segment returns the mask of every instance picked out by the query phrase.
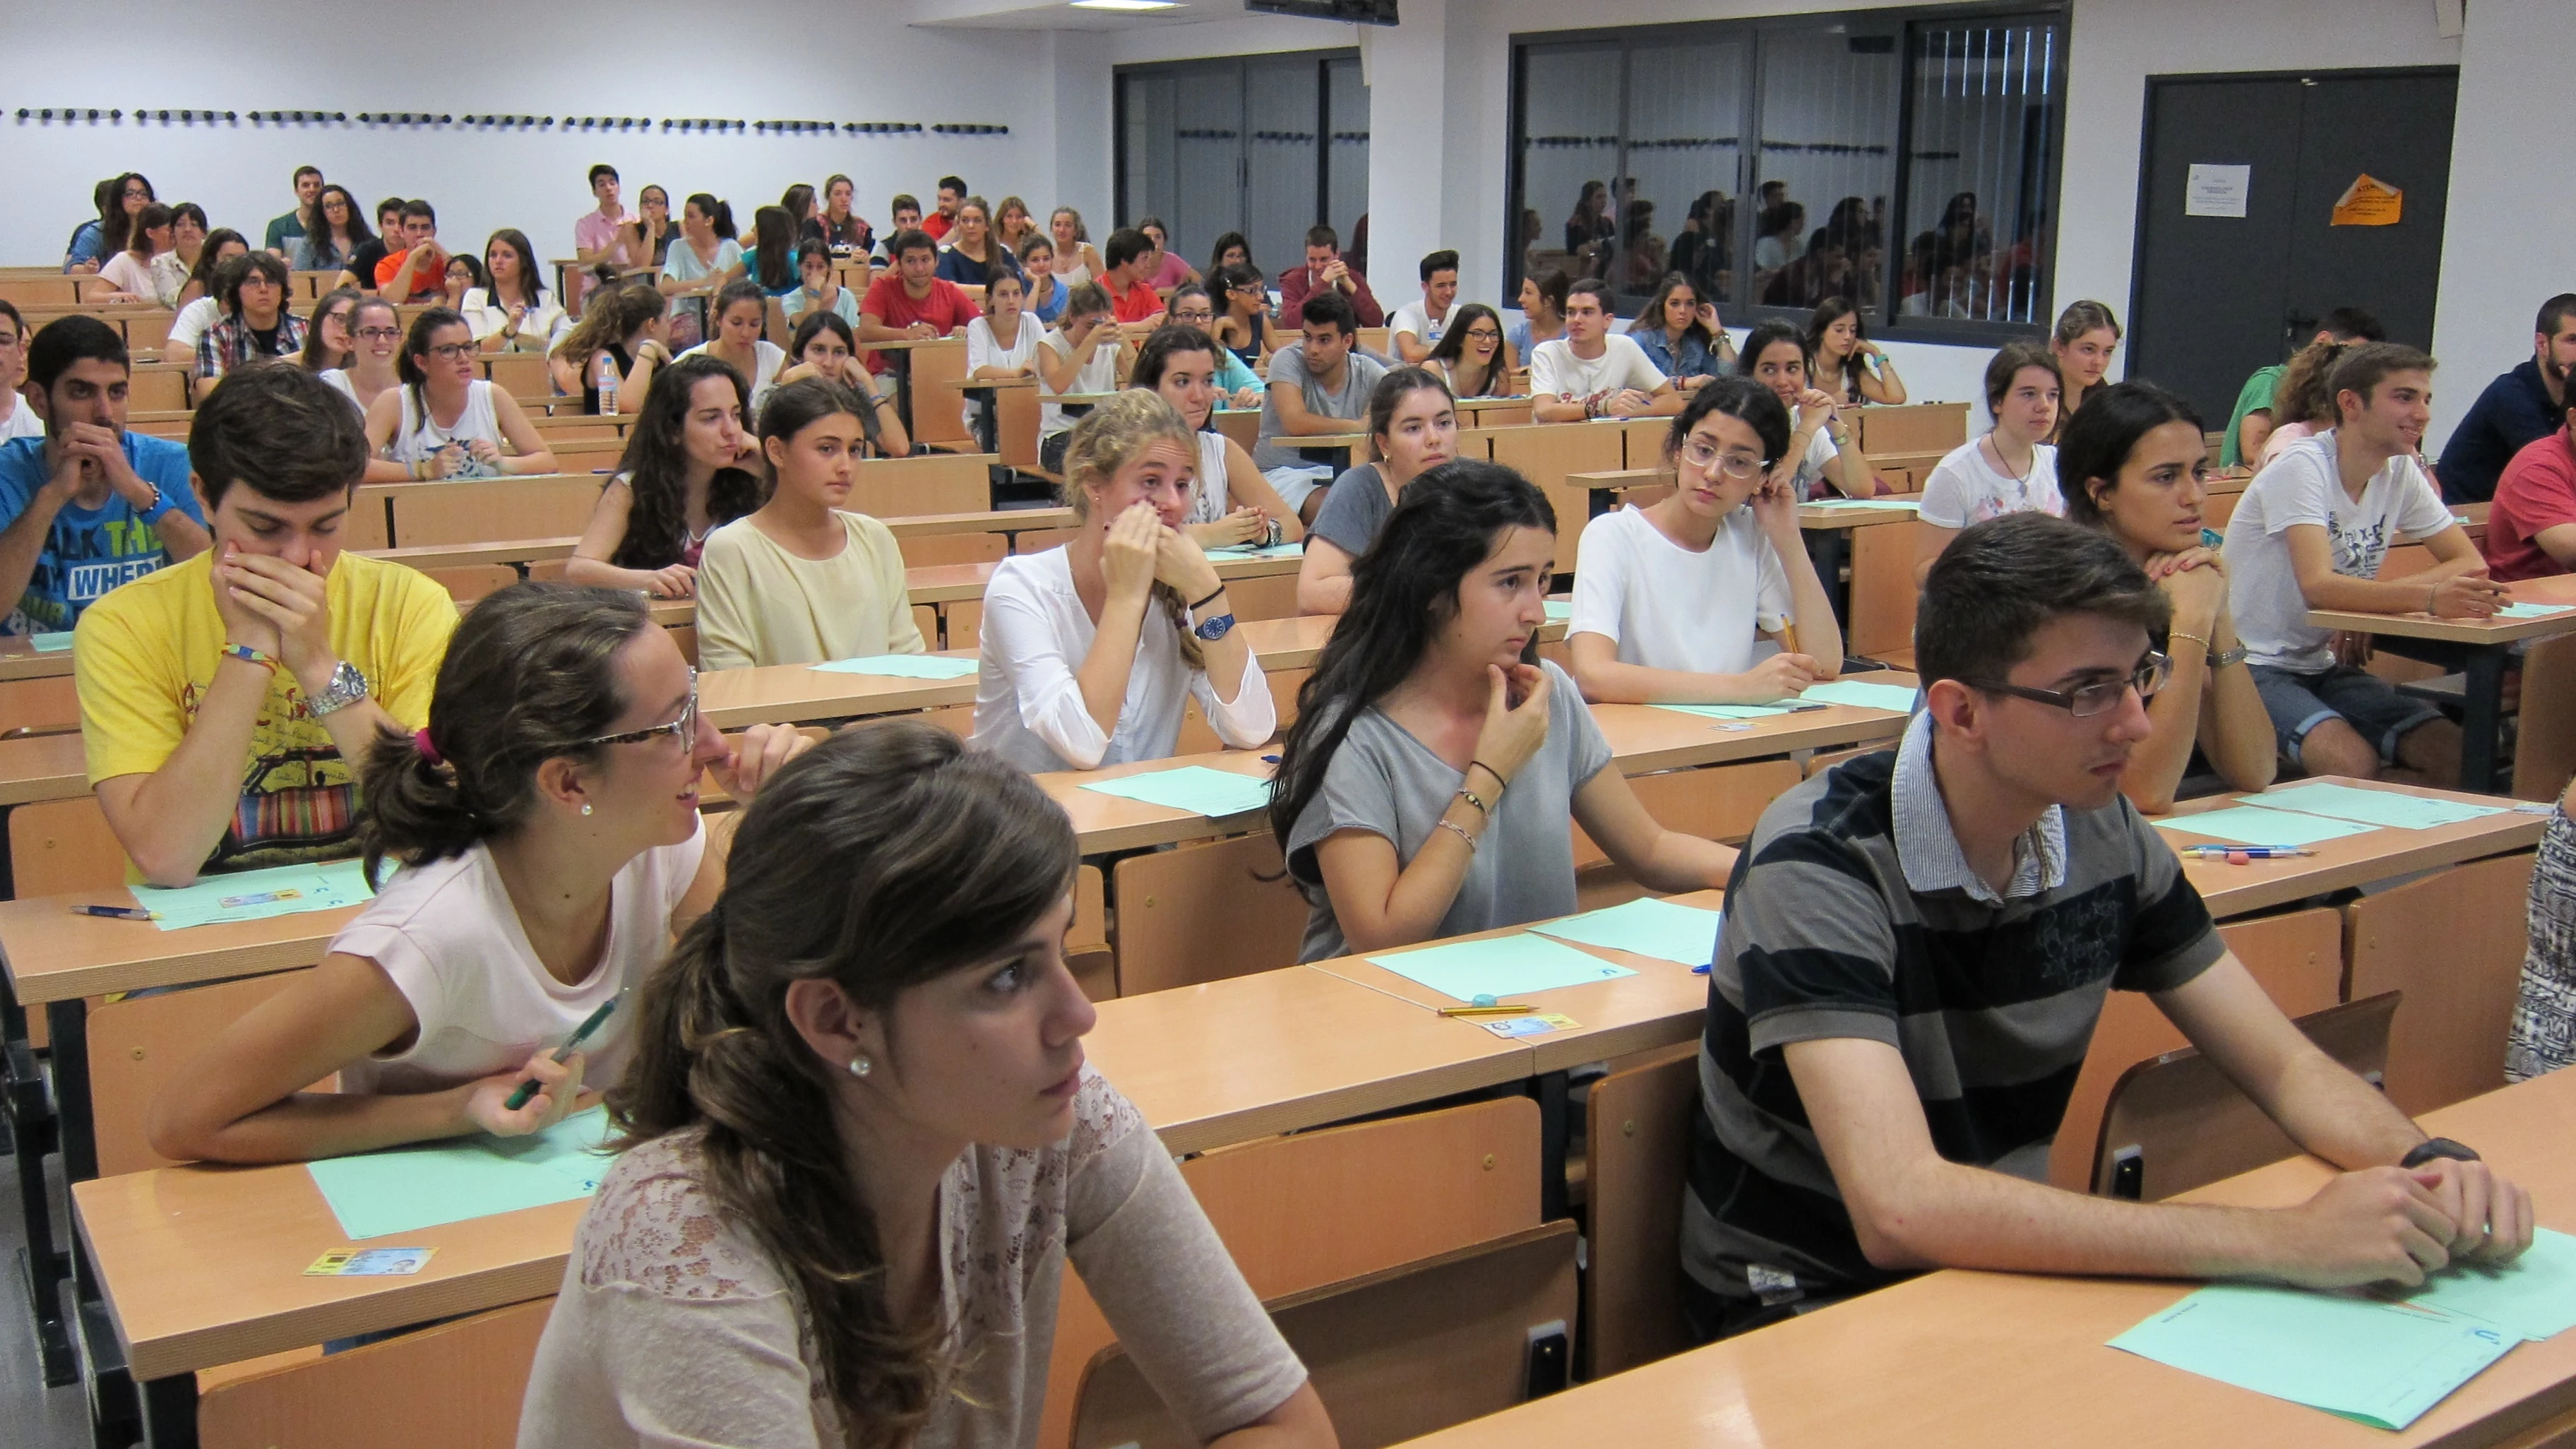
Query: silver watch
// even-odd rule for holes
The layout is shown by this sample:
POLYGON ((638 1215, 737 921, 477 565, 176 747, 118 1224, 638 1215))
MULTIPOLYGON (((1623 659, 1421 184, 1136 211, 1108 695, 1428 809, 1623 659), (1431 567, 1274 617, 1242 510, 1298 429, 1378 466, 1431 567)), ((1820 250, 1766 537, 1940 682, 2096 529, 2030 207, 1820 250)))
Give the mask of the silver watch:
POLYGON ((336 666, 325 688, 307 700, 308 714, 314 718, 321 718, 365 700, 371 688, 365 675, 352 663, 342 659, 336 666))

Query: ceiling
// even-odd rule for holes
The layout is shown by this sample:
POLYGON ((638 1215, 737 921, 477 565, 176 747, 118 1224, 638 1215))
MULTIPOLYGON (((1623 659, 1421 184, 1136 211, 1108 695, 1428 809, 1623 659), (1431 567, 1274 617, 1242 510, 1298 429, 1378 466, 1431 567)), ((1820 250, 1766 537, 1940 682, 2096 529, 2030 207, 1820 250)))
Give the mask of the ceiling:
POLYGON ((1169 9, 1130 12, 1079 8, 1063 0, 906 0, 907 24, 930 27, 1032 30, 1117 31, 1242 18, 1244 11, 1239 0, 1193 0, 1169 9))

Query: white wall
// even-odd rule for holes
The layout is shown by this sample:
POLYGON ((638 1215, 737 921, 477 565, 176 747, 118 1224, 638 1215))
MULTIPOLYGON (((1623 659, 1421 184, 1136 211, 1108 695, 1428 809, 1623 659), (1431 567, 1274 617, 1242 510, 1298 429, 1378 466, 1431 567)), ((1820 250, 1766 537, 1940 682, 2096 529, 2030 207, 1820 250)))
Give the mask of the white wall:
POLYGON ((1107 206, 1106 148, 1067 140, 1106 134, 1107 52, 1099 36, 904 27, 891 0, 740 0, 718 7, 659 0, 540 7, 497 0, 446 0, 407 24, 419 44, 389 48, 375 41, 389 11, 348 0, 253 0, 240 4, 155 7, 150 24, 121 28, 111 42, 35 4, 0 5, 0 49, 12 78, 0 139, 11 204, 0 208, 0 263, 57 263, 98 179, 132 168, 150 176, 163 201, 190 200, 253 237, 292 203, 290 172, 309 161, 372 206, 386 194, 425 197, 438 207, 443 240, 470 247, 501 225, 524 228, 544 256, 570 255, 572 222, 590 205, 583 173, 597 160, 620 168, 630 204, 646 182, 661 183, 677 201, 701 189, 731 201, 741 226, 793 182, 847 172, 857 184, 860 213, 883 226, 886 200, 899 189, 929 199, 939 175, 956 172, 993 200, 1016 192, 1042 213, 1054 201, 1059 173, 1107 206), (373 110, 765 119, 949 121, 1009 125, 1009 136, 787 136, 393 127, 18 123, 18 106, 129 107, 147 100, 156 108, 373 110), (1098 130, 1066 132, 1064 119, 1098 110, 1098 130))

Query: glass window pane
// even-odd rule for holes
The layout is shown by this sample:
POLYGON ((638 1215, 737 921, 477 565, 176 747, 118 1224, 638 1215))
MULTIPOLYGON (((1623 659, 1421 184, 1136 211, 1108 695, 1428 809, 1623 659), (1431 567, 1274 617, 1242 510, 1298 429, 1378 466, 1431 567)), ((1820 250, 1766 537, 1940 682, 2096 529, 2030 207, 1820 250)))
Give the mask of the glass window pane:
MULTIPOLYGON (((1344 242, 1345 252, 1358 251, 1359 225, 1369 210, 1370 96, 1358 60, 1330 61, 1326 67, 1330 144, 1326 154, 1328 203, 1324 223, 1333 227, 1344 242)), ((1281 257, 1274 265, 1281 267, 1302 259, 1302 251, 1281 257)))
POLYGON ((1992 19, 1920 26, 1913 32, 1912 141, 1902 233, 1909 238, 1900 311, 1911 316, 2020 323, 2044 323, 2053 202, 2049 181, 2062 87, 2063 40, 2055 20, 1992 19))
POLYGON ((1767 305, 1808 308, 1832 295, 1847 298, 1872 315, 1881 311, 1885 220, 1893 183, 1901 66, 1894 35, 1849 33, 1840 24, 1819 32, 1765 32, 1761 37, 1762 94, 1753 299, 1767 305))
POLYGON ((1667 271, 1683 271, 1703 299, 1723 305, 1733 300, 1735 190, 1739 184, 1749 43, 1737 40, 1637 47, 1630 52, 1627 114, 1627 195, 1614 270, 1622 293, 1641 296, 1656 291, 1667 271))
POLYGON ((1203 257, 1216 236, 1238 226, 1243 96, 1229 68, 1184 71, 1176 77, 1176 158, 1155 209, 1129 211, 1130 222, 1152 215, 1166 222, 1168 244, 1184 259, 1203 257))
MULTIPOLYGON (((1246 67, 1242 94, 1247 135, 1246 158, 1249 183, 1242 196, 1243 226, 1256 261, 1273 274, 1303 258, 1303 233, 1317 222, 1319 67, 1312 59, 1279 64, 1252 63, 1246 67)), ((1193 236, 1185 256, 1205 256, 1214 235, 1193 236)))
POLYGON ((1523 204, 1522 239, 1514 251, 1520 270, 1559 266, 1574 278, 1603 275, 1616 231, 1609 193, 1618 169, 1620 54, 1615 45, 1530 47, 1525 51, 1522 96, 1522 128, 1517 154, 1523 204))

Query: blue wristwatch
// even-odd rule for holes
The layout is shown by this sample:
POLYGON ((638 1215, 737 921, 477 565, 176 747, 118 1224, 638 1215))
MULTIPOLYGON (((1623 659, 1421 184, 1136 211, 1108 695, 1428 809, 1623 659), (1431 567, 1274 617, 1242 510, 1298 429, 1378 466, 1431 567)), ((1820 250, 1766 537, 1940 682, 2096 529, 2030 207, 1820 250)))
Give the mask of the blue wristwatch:
POLYGON ((1203 641, 1214 642, 1220 640, 1236 626, 1236 617, 1230 612, 1209 618, 1196 624, 1192 632, 1203 641))

